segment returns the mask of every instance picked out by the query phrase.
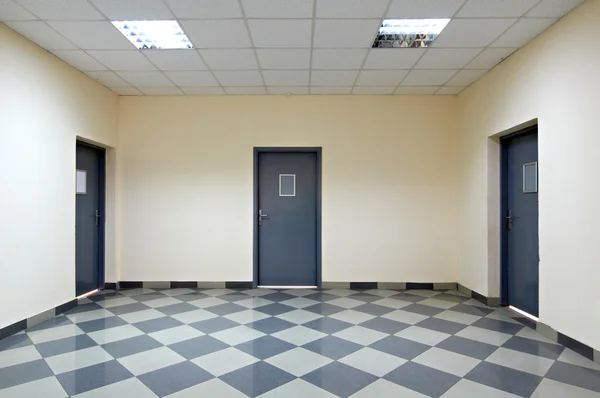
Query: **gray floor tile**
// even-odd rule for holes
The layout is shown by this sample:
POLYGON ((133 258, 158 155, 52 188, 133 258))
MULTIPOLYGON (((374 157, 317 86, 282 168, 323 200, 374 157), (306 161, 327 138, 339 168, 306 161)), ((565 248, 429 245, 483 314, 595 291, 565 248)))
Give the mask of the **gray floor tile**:
POLYGON ((133 376, 131 373, 115 360, 91 366, 56 376, 65 390, 70 395, 75 395, 114 383, 127 379, 133 376))
POLYGON ((545 377, 530 398, 600 398, 600 393, 585 389, 546 378, 545 377))
POLYGON ((0 396, 3 398, 63 398, 67 397, 67 394, 62 387, 58 380, 54 377, 49 377, 18 385, 5 389, 0 390, 0 396))
POLYGON ((169 345, 169 348, 185 358, 189 360, 218 351, 228 348, 228 345, 220 341, 209 336, 203 336, 183 341, 169 345))
POLYGON ((171 317, 162 317, 154 319, 135 323, 135 327, 144 332, 145 333, 151 333, 183 325, 183 323, 171 317))
POLYGON ((179 300, 185 302, 195 301, 201 299, 211 297, 211 296, 198 292, 194 292, 196 293, 191 293, 177 296, 177 300, 179 300))
POLYGON ((213 375, 218 377, 259 361, 259 359, 233 347, 230 347, 226 349, 202 356, 192 360, 191 362, 207 371, 213 375))
POLYGON ((44 378, 54 375, 50 368, 43 359, 40 359, 16 365, 3 368, 0 368, 0 390, 6 388, 44 378))
POLYGON ((541 377, 531 374, 486 362, 482 362, 468 374, 464 377, 469 380, 495 388, 504 391, 523 397, 530 397, 535 390, 542 379, 541 377))
POLYGON ((315 293, 303 297, 322 302, 326 302, 337 298, 340 297, 335 295, 330 294, 325 291, 315 293))
POLYGON ((513 335, 520 331, 524 327, 523 325, 510 323, 488 318, 483 318, 470 325, 472 326, 494 331, 502 333, 509 334, 513 335))
POLYGON ((353 298, 349 297, 339 297, 328 302, 329 304, 348 309, 354 308, 362 305, 365 304, 363 301, 355 300, 353 298))
POLYGON ((569 349, 565 348, 562 353, 558 359, 559 361, 568 363, 570 364, 588 368, 600 371, 600 364, 596 363, 569 349))
POLYGON ((390 336, 370 345, 371 348, 375 349, 409 360, 414 358, 431 348, 430 346, 413 341, 394 336, 390 336))
POLYGON ((435 346, 452 335, 433 330, 424 328, 417 326, 411 326, 395 334, 395 336, 415 341, 420 343, 435 346))
POLYGON ((45 359, 48 365, 56 375, 68 372, 105 362, 113 360, 113 357, 109 354, 100 346, 92 347, 66 353, 48 358, 45 359))
POLYGON ((398 332, 411 326, 411 325, 400 322, 395 321, 388 319, 378 317, 367 321, 360 324, 360 326, 371 329, 381 332, 389 334, 393 334, 398 332))
POLYGON ((119 317, 125 321, 131 324, 135 324, 159 318, 163 318, 167 316, 160 312, 155 309, 146 309, 148 310, 139 311, 121 315, 119 317))
POLYGON ((294 376, 282 370, 267 363, 261 361, 229 373, 220 377, 220 379, 250 397, 256 397, 287 383, 295 379, 294 376))
POLYGON ((141 303, 137 303, 127 304, 125 305, 106 308, 108 310, 112 313, 116 315, 121 315, 130 313, 138 311, 142 311, 151 308, 141 303))
POLYGON ((106 397, 115 398, 156 398, 157 396, 137 378, 129 378, 115 383, 79 394, 74 396, 74 398, 108 398, 106 397))
POLYGON ((163 345, 147 335, 146 334, 121 340, 109 343, 102 346, 105 350, 115 358, 119 358, 158 348, 163 345))
POLYGON ((210 319, 193 323, 189 325, 203 332, 208 334, 220 331, 239 326, 239 323, 233 321, 222 317, 219 317, 210 319))
POLYGON ((323 355, 332 359, 337 360, 346 356, 364 347, 363 346, 349 341, 332 336, 327 336, 304 345, 303 348, 307 349, 316 353, 323 355))
POLYGON ((215 378, 205 382, 188 388, 167 396, 166 398, 213 398, 211 397, 220 398, 245 398, 249 397, 219 379, 215 378))
POLYGON ((260 398, 304 398, 308 397, 313 398, 337 398, 336 396, 316 386, 301 379, 296 379, 292 381, 274 389, 260 396, 260 398))
POLYGON ((63 315, 57 317, 51 318, 36 325, 27 329, 27 333, 44 330, 60 326, 68 325, 74 323, 70 319, 63 315))
POLYGON ((591 369, 557 361, 554 364, 547 373, 546 377, 553 380, 572 385, 597 392, 600 392, 600 371, 593 370, 591 369))
POLYGON ((295 298, 296 296, 287 293, 279 292, 274 292, 276 293, 268 294, 260 297, 275 302, 279 302, 289 300, 295 298))
POLYGON ((484 317, 495 311, 492 309, 481 307, 477 307, 465 304, 461 304, 451 308, 453 309, 450 310, 454 311, 477 316, 484 317))
POLYGON ((383 297, 388 297, 386 296, 382 296, 371 294, 361 293, 350 296, 352 299, 367 302, 371 302, 379 300, 383 299, 381 298, 383 297))
MULTIPOLYGON (((443 395, 442 398, 518 398, 519 396, 484 385, 466 379, 462 379, 443 395)), ((548 396, 543 398, 549 398, 548 396)))
POLYGON ((427 316, 433 316, 440 313, 444 311, 444 309, 442 309, 425 305, 423 305, 416 303, 418 304, 413 304, 402 308, 403 311, 406 311, 415 313, 427 316))
POLYGON ((486 362, 488 362, 544 377, 554 362, 554 360, 501 347, 486 359, 486 362))
POLYGON ((508 340, 503 346, 505 348, 527 353, 555 360, 562 354, 564 347, 556 344, 547 343, 515 336, 508 340))
POLYGON ((361 312, 350 309, 351 310, 346 310, 329 316, 332 318, 345 322, 351 323, 356 325, 367 321, 371 319, 375 318, 375 316, 361 312))
POLYGON ((263 360, 290 350, 296 348, 296 346, 284 341, 271 336, 264 336, 257 339, 240 344, 235 347, 240 350, 260 359, 263 360))
POLYGON ((412 362, 408 362, 385 376, 384 379, 426 395, 432 397, 436 398, 440 397, 461 379, 456 376, 422 365, 412 362))
POLYGON ((366 313, 377 316, 380 316, 388 313, 394 311, 394 309, 392 308, 386 307, 371 303, 367 303, 354 308, 355 311, 365 312, 366 313))
POLYGON ((422 321, 428 318, 428 316, 412 312, 404 311, 403 309, 399 309, 384 315, 381 317, 408 324, 413 325, 422 321))
POLYGON ((312 312, 306 311, 302 309, 296 309, 296 310, 282 314, 276 316, 277 318, 282 319, 295 324, 303 324, 323 317, 322 315, 316 314, 312 312))
POLYGON ((304 308, 305 310, 319 314, 325 316, 327 316, 347 310, 344 308, 340 307, 326 303, 322 303, 304 308))
POLYGON ((457 333, 467 327, 467 325, 436 318, 429 318, 416 324, 416 326, 433 330, 444 333, 453 335, 453 334, 457 333))
POLYGON ((213 378, 211 374, 190 362, 184 362, 167 367, 139 376, 139 379, 157 395, 163 397, 204 382, 213 378))
POLYGON ((337 362, 333 362, 302 377, 302 379, 311 383, 340 397, 348 397, 377 380, 377 377, 347 365, 337 362))
POLYGON ((275 317, 271 317, 258 321, 247 324, 246 326, 260 331, 267 334, 270 334, 285 330, 295 326, 295 324, 291 322, 275 317))
POLYGON ((352 395, 351 398, 403 398, 429 398, 429 397, 415 391, 388 381, 383 379, 378 379, 378 380, 352 395))
POLYGON ((234 303, 227 303, 207 308, 206 310, 220 316, 231 314, 247 310, 247 308, 236 304, 234 303))
POLYGON ((301 309, 312 306, 320 303, 316 301, 302 297, 295 297, 295 298, 281 302, 281 304, 291 306, 295 308, 301 309))
POLYGON ((225 300, 229 302, 236 302, 242 300, 248 299, 249 297, 248 295, 240 293, 232 293, 225 295, 219 296, 220 299, 225 300))
POLYGON ((98 330, 107 329, 114 327, 126 325, 128 323, 119 317, 115 316, 112 316, 89 321, 85 322, 80 322, 76 324, 86 333, 93 332, 98 330))
POLYGON ((23 347, 34 344, 29 338, 27 334, 17 334, 15 335, 9 336, 5 338, 0 340, 0 352, 2 351, 14 349, 23 347))
MULTIPOLYGON (((287 312, 294 311, 296 308, 278 303, 273 303, 275 304, 271 304, 257 308, 256 309, 256 310, 272 316, 279 315, 287 312)), ((294 297, 288 295, 288 299, 294 297)))
MULTIPOLYGON (((198 308, 188 303, 178 303, 180 304, 175 304, 157 308, 156 309, 166 315, 173 315, 180 314, 185 312, 197 310, 198 308)), ((215 307, 211 307, 210 310, 211 310, 215 307)))
POLYGON ((84 334, 82 335, 74 336, 38 344, 36 347, 40 354, 44 357, 49 357, 83 349, 95 346, 97 345, 88 335, 84 334))
POLYGON ((103 307, 96 303, 88 303, 90 304, 79 305, 71 309, 64 314, 65 316, 70 315, 81 313, 103 309, 103 307))
POLYGON ((405 359, 367 347, 366 347, 338 360, 339 362, 353 367, 378 377, 382 377, 402 365, 407 362, 405 359))
POLYGON ((410 290, 406 292, 397 294, 398 295, 390 296, 390 298, 391 298, 399 300, 406 301, 414 303, 417 303, 427 298, 425 297, 413 294, 410 294, 410 290))
POLYGON ((475 322, 482 318, 481 316, 472 315, 461 312, 454 311, 451 309, 438 314, 433 318, 440 319, 449 321, 466 325, 470 325, 475 322))
POLYGON ((439 295, 435 296, 435 299, 449 301, 457 303, 462 303, 468 300, 469 300, 469 298, 465 296, 459 296, 451 294, 446 294, 444 293, 439 295))
POLYGON ((353 326, 353 324, 326 317, 318 319, 303 324, 303 326, 328 334, 332 334, 337 332, 348 328, 353 326))
MULTIPOLYGON (((138 295, 129 296, 133 299, 137 301, 142 302, 161 299, 166 297, 163 294, 155 292, 151 293, 138 295)), ((200 297, 198 297, 194 299, 198 299, 200 297)))
POLYGON ((437 345, 436 347, 449 351, 475 358, 483 360, 490 356, 494 352, 499 348, 497 346, 488 344, 473 340, 455 336, 451 336, 437 345))
POLYGON ((502 345, 512 337, 510 334, 507 334, 489 330, 471 326, 468 327, 457 333, 456 336, 498 346, 502 345))
POLYGON ((300 347, 297 347, 293 349, 271 357, 264 361, 297 377, 300 377, 332 362, 332 359, 305 349, 300 347))

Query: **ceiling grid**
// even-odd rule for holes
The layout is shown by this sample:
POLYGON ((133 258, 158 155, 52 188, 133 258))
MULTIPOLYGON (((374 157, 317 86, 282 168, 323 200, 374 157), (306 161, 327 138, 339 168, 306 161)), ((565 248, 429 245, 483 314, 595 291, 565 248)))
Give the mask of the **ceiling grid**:
POLYGON ((289 94, 396 94, 455 95, 482 77, 495 66, 580 4, 582 0, 166 0, 0 0, 0 21, 120 95, 289 94), (137 20, 176 20, 195 48, 182 50, 160 49, 139 50, 112 25, 111 21, 132 21, 137 20), (431 19, 448 18, 450 22, 428 48, 371 48, 384 19, 431 19))

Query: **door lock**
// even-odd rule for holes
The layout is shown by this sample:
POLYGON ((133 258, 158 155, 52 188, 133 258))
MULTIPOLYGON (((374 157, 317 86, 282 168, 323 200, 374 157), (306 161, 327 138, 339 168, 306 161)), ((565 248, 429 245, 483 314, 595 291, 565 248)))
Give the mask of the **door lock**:
POLYGON ((95 213, 95 223, 97 227, 99 224, 100 219, 100 215, 99 210, 96 210, 95 213))
POLYGON ((261 227, 263 218, 268 218, 268 214, 262 212, 262 210, 259 210, 258 221, 259 227, 260 225, 261 227))
POLYGON ((512 228, 512 214, 511 210, 508 210, 508 215, 505 217, 507 221, 507 229, 510 231, 512 228))

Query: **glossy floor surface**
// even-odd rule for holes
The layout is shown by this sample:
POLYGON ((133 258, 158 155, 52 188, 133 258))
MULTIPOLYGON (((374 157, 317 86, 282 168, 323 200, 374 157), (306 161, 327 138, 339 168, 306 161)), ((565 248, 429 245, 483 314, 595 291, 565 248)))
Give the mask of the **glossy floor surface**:
POLYGON ((571 397, 600 398, 600 366, 549 340, 514 320, 506 309, 491 309, 455 291, 325 290, 274 291, 270 290, 188 289, 135 289, 116 292, 106 291, 85 300, 76 308, 63 315, 0 341, 0 397, 55 398, 71 396, 84 397, 186 398, 209 397, 229 398, 258 397, 270 398, 387 397, 501 398, 518 397, 556 398, 571 397))

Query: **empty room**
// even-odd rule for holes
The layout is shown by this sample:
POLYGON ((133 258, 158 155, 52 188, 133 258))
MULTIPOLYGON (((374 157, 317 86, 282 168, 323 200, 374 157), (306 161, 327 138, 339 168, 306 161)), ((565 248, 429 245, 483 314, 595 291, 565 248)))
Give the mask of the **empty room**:
POLYGON ((599 129, 600 123, 600 0, 0 0, 0 279, 0 398, 195 398, 199 397, 322 398, 465 398, 600 398, 600 233, 599 129))

